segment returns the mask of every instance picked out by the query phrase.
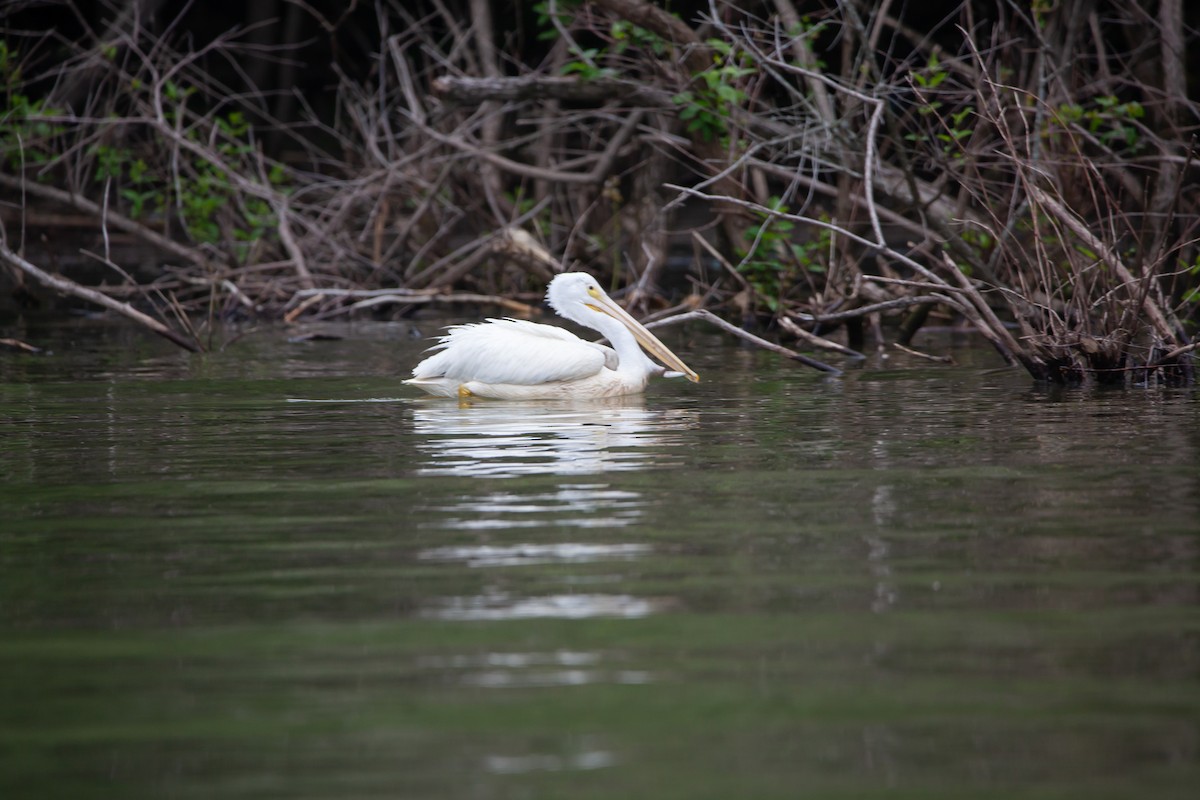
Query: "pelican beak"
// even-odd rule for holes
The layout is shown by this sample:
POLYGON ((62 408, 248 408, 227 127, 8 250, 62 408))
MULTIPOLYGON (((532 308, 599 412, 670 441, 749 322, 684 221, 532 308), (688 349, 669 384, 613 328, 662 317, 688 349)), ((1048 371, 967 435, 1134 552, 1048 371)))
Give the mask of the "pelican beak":
POLYGON ((631 332, 641 347, 670 369, 682 374, 693 382, 699 382, 699 376, 644 326, 611 299, 598 290, 594 292, 588 291, 593 301, 587 304, 592 310, 605 314, 617 320, 631 332))

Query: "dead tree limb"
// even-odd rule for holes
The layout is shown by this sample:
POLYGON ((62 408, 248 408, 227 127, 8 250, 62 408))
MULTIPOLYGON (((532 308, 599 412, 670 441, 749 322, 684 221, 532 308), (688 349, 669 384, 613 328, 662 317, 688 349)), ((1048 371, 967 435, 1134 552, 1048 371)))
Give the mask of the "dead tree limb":
POLYGON ((759 347, 784 356, 808 366, 836 377, 844 374, 842 370, 814 359, 745 331, 704 309, 699 309, 645 324, 645 328, 652 329, 697 319, 703 320, 733 335, 743 339, 759 347))
POLYGON ((787 317, 782 316, 778 319, 781 328, 797 338, 808 343, 812 346, 833 351, 852 358, 865 359, 866 357, 863 353, 807 331, 787 317))
POLYGON ((67 278, 47 273, 15 253, 4 244, 0 244, 0 260, 11 265, 32 278, 42 285, 60 292, 96 304, 120 314, 138 323, 183 348, 192 352, 201 352, 202 348, 196 340, 190 340, 153 318, 125 303, 114 299, 95 290, 81 285, 67 278))

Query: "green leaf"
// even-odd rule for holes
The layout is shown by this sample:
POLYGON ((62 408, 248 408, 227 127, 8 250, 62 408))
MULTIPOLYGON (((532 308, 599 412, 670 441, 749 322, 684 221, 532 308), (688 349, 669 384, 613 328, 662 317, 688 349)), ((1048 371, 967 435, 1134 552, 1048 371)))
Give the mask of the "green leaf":
POLYGON ((732 45, 721 39, 711 38, 706 41, 706 44, 717 53, 723 56, 729 56, 732 52, 732 45))
POLYGON ((744 94, 728 84, 722 84, 716 87, 716 95, 722 100, 731 105, 736 105, 743 99, 744 94))

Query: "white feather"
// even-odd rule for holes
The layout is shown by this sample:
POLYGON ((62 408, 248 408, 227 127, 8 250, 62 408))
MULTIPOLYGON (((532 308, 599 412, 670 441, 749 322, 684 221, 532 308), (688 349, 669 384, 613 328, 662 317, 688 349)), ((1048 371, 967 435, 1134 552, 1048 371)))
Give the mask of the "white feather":
POLYGON ((583 340, 562 328, 513 319, 490 319, 485 322, 452 326, 432 349, 440 351, 420 362, 413 370, 414 380, 443 378, 455 381, 528 385, 577 380, 594 375, 604 368, 617 369, 617 354, 610 348, 583 340))
POLYGON ((560 316, 600 332, 613 344, 612 348, 586 341, 561 328, 512 319, 493 319, 480 323, 452 326, 433 348, 435 352, 416 366, 408 383, 434 395, 461 398, 474 396, 509 399, 605 397, 642 392, 650 377, 667 371, 648 357, 643 347, 676 372, 696 381, 699 377, 640 323, 603 293, 592 276, 582 273, 561 273, 550 282, 546 299, 560 316))

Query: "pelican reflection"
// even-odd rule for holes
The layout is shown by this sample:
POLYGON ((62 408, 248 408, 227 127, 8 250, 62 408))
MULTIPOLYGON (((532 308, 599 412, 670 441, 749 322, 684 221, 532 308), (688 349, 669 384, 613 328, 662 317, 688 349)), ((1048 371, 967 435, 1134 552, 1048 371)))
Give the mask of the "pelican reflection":
POLYGON ((591 401, 557 401, 541 403, 514 403, 494 402, 459 406, 438 402, 417 403, 412 414, 418 449, 427 457, 417 474, 471 477, 509 477, 525 475, 579 475, 638 469, 673 464, 679 456, 673 449, 690 441, 685 432, 696 425, 695 414, 646 408, 640 395, 591 401))

